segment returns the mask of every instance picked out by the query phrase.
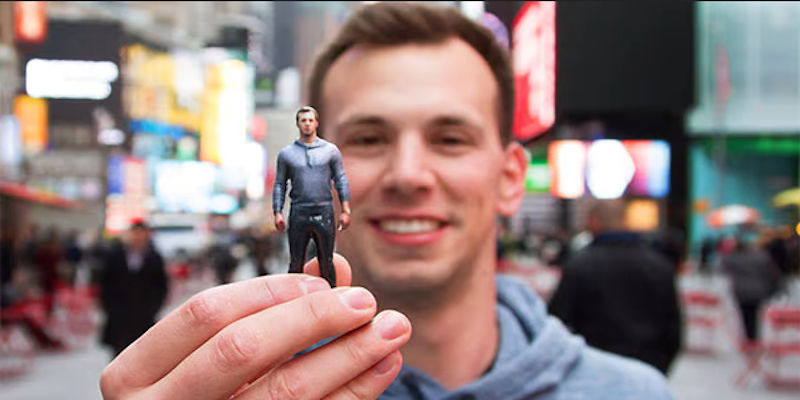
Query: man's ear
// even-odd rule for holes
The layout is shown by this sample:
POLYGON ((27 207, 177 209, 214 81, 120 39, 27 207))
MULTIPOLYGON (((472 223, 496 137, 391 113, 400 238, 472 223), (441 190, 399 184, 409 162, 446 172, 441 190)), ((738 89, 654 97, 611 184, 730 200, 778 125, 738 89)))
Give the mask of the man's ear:
POLYGON ((521 145, 516 142, 511 142, 505 149, 503 164, 501 171, 498 191, 497 208, 497 212, 503 216, 511 216, 518 210, 524 195, 524 185, 527 166, 528 162, 527 157, 521 145))

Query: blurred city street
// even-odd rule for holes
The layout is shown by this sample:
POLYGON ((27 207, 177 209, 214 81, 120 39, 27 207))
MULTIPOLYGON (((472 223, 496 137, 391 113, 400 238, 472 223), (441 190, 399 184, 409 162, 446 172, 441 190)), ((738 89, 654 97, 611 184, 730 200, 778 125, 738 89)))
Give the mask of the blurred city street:
MULTIPOLYGON (((768 387, 762 378, 755 376, 741 387, 735 385, 735 379, 744 371, 745 363, 741 355, 736 351, 729 335, 721 333, 714 344, 715 354, 695 354, 682 352, 675 362, 669 377, 669 385, 677 400, 705 400, 709 398, 709 388, 713 388, 713 398, 729 400, 794 400, 798 398, 798 388, 794 387, 789 390, 768 387)), ((98 386, 99 375, 110 359, 108 350, 99 346, 96 336, 86 340, 86 348, 62 352, 48 352, 37 355, 32 369, 22 377, 8 381, 0 380, 0 397, 4 400, 26 400, 79 399, 84 400, 101 399, 98 386)), ((253 266, 243 262, 237 269, 234 279, 239 280, 253 277, 253 266)), ((208 277, 194 286, 194 291, 213 285, 213 281, 208 277)), ((187 292, 182 299, 186 299, 191 294, 187 292)), ((170 305, 178 304, 180 298, 170 305)))
MULTIPOLYGON (((404 323, 394 338, 406 361, 449 389, 510 390, 504 374, 496 388, 489 354, 529 354, 521 346, 590 361, 546 364, 547 369, 573 365, 548 393, 578 397, 638 390, 654 394, 665 384, 645 371, 612 360, 540 345, 534 322, 565 327, 598 349, 643 361, 664 373, 677 400, 800 399, 800 2, 656 2, 433 1, 429 2, 315 1, 1 1, 0 24, 0 400, 99 399, 98 377, 108 361, 179 304, 204 289, 258 276, 298 269, 304 259, 317 255, 322 276, 331 281, 334 248, 351 263, 353 284, 369 287, 378 302, 411 316, 415 337, 404 323), (515 275, 544 300, 546 308, 527 297, 512 306, 501 278, 492 292, 491 274, 515 275), (498 322, 507 305, 527 336, 505 352, 485 339, 512 333, 498 322), (481 385, 463 385, 483 373, 481 385)), ((532 368, 524 389, 537 393, 541 369, 532 368)), ((237 294, 222 288, 217 293, 238 313, 237 294)), ((185 325, 160 331, 185 343, 185 325)), ((212 372, 201 361, 186 368, 212 372)), ((268 349, 297 350, 272 341, 268 349)), ((284 318, 304 328, 302 316, 284 318)))
MULTIPOLYGON (((16 380, 0 383, 0 397, 5 400, 26 400, 79 399, 84 400, 101 399, 98 387, 99 375, 109 359, 109 352, 99 347, 95 339, 87 349, 67 352, 44 354, 37 356, 33 370, 28 374, 16 380)), ((677 400, 709 400, 709 388, 713 386, 713 397, 718 399, 733 400, 797 400, 798 391, 781 391, 769 390, 760 382, 754 381, 744 389, 734 386, 733 380, 743 367, 743 361, 734 351, 714 356, 694 355, 682 355, 677 360, 669 380, 671 389, 677 400)))

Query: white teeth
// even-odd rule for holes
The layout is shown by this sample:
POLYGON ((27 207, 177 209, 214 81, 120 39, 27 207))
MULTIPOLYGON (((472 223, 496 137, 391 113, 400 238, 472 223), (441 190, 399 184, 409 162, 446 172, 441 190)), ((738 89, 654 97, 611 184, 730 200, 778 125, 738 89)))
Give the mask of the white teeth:
POLYGON ((384 220, 380 221, 380 229, 393 233, 406 234, 420 233, 430 231, 437 229, 439 225, 437 221, 426 219, 394 219, 390 220, 384 220))

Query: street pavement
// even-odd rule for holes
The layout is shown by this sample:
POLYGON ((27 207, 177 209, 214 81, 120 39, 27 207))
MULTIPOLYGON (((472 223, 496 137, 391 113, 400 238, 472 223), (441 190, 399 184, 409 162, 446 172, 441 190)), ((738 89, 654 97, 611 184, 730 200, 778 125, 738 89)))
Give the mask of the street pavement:
MULTIPOLYGON (((101 398, 98 386, 99 375, 110 358, 109 352, 97 344, 97 340, 93 337, 88 340, 84 348, 60 352, 39 353, 35 358, 33 367, 25 375, 12 379, 0 380, 0 400, 41 400, 62 399, 89 400, 101 398)), ((734 383, 735 378, 745 365, 733 346, 718 346, 715 355, 682 354, 674 365, 668 381, 676 399, 689 400, 705 400, 709 398, 731 400, 800 400, 800 387, 790 391, 769 390, 759 378, 752 379, 745 387, 737 387, 734 383)), ((237 271, 237 279, 246 279, 253 269, 245 266, 237 271)), ((201 287, 195 286, 174 300, 173 307, 201 287)), ((210 285, 211 281, 207 278, 203 285, 210 285)))
MULTIPOLYGON (((81 400, 101 399, 98 384, 99 375, 111 356, 94 341, 85 349, 59 353, 50 353, 38 355, 31 371, 24 376, 8 381, 0 381, 0 397, 4 400, 50 400, 54 399, 81 400)), ((691 400, 705 400, 710 398, 730 400, 797 400, 800 396, 800 389, 793 391, 770 391, 760 381, 753 379, 746 388, 737 388, 733 382, 743 363, 734 352, 715 356, 695 355, 682 355, 677 361, 669 380, 670 386, 676 399, 691 400)))

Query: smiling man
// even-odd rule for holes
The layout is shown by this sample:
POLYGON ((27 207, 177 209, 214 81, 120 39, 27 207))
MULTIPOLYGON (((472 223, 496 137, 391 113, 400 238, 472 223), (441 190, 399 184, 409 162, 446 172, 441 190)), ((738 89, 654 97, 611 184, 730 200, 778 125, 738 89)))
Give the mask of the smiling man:
MULTIPOLYGON (((108 396, 151 394, 172 398, 233 398, 436 399, 671 399, 662 375, 643 363, 592 349, 546 312, 544 303, 522 283, 495 275, 496 215, 512 215, 523 197, 526 160, 521 146, 511 140, 513 79, 507 55, 489 32, 448 7, 384 2, 360 8, 319 55, 311 73, 309 100, 326 124, 319 134, 339 147, 348 176, 352 206, 350 228, 339 236, 339 251, 347 258, 334 258, 338 283, 344 287, 352 282, 363 287, 328 289, 310 276, 297 274, 260 278, 202 292, 157 324, 106 369, 101 385, 108 396), (297 358, 290 355, 330 336, 337 338, 297 358)), ((318 265, 309 263, 304 271, 318 274, 318 265)))

